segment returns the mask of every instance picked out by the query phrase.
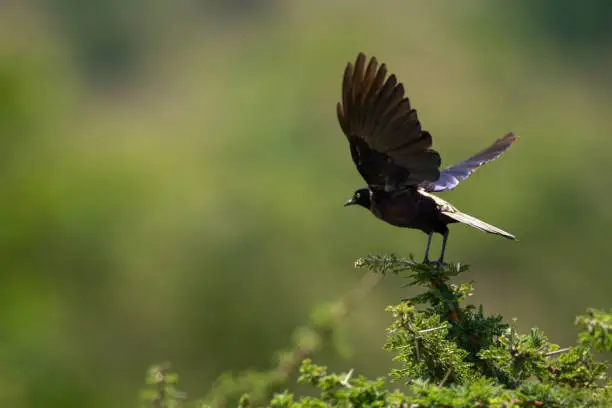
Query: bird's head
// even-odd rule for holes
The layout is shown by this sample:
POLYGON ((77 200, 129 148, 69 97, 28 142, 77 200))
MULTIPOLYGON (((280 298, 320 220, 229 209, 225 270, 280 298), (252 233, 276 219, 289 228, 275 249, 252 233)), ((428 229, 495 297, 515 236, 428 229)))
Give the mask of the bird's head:
POLYGON ((367 188, 360 188, 355 191, 352 198, 345 203, 344 206, 359 205, 367 209, 370 209, 371 199, 370 194, 370 190, 367 188))

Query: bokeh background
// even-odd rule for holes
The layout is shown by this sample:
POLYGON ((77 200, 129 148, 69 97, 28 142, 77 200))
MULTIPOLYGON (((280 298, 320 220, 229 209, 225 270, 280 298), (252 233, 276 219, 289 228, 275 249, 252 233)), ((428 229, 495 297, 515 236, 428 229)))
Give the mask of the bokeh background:
MULTIPOLYGON (((134 407, 149 364, 169 360, 183 377, 182 386, 192 397, 203 396, 220 372, 269 368, 276 350, 288 345, 293 328, 306 322, 313 306, 338 298, 360 281, 352 260, 368 253, 392 252, 421 257, 426 237, 420 232, 389 227, 359 208, 343 209, 342 204, 361 183, 334 115, 344 67, 361 50, 380 59, 399 75, 446 165, 464 158, 511 130, 522 138, 501 160, 485 167, 456 190, 442 195, 462 209, 518 235, 520 242, 511 242, 459 226, 452 228, 447 257, 471 264, 477 291, 472 301, 485 304, 485 311, 518 318, 519 328, 542 327, 553 342, 564 344, 574 341, 573 317, 589 307, 610 308, 610 273, 612 88, 612 2, 559 0, 387 2, 352 1, 208 0, 146 1, 100 0, 4 0, 0 5, 0 233, 2 252, 0 278, 0 407, 134 407)), ((336 370, 354 368, 367 375, 383 374, 390 360, 381 349, 384 326, 390 321, 383 308, 408 294, 392 276, 377 287, 346 321, 344 335, 353 350, 348 360, 324 352, 314 358, 336 370)))

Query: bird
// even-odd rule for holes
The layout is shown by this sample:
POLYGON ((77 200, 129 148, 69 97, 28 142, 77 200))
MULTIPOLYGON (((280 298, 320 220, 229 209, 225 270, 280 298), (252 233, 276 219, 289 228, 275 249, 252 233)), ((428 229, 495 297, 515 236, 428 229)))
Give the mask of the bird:
POLYGON ((379 219, 394 226, 421 230, 428 236, 423 263, 443 264, 449 232, 448 224, 461 223, 485 232, 498 235, 511 240, 517 240, 514 235, 465 213, 433 193, 452 190, 481 166, 496 159, 519 138, 511 132, 496 140, 488 147, 464 160, 440 170, 441 160, 440 154, 432 148, 432 135, 421 127, 417 114, 405 92, 403 85, 394 74, 389 74, 385 63, 380 64, 374 56, 368 62, 365 54, 360 51, 354 63, 348 62, 345 69, 342 84, 341 99, 337 104, 337 116, 342 131, 348 140, 351 156, 358 171, 368 185, 354 191, 353 197, 345 203, 345 207, 355 205, 366 208, 379 219), (443 235, 440 255, 437 261, 429 261, 429 250, 434 232, 443 235))

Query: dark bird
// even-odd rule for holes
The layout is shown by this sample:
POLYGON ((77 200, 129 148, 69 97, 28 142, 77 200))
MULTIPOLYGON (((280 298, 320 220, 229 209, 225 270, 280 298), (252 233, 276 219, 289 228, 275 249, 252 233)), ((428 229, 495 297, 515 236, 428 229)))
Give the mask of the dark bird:
POLYGON ((378 218, 394 226, 419 229, 428 235, 424 261, 428 263, 429 250, 433 233, 439 233, 444 237, 438 264, 443 263, 446 245, 449 234, 448 224, 459 222, 480 230, 510 239, 517 239, 513 235, 462 212, 447 202, 431 193, 454 189, 460 181, 467 178, 479 167, 499 157, 518 138, 510 132, 485 149, 461 162, 440 170, 441 158, 437 151, 432 149, 432 137, 430 133, 422 129, 415 110, 411 106, 409 98, 404 95, 404 87, 393 74, 387 76, 387 69, 384 63, 380 65, 373 56, 366 65, 366 56, 360 52, 354 65, 348 63, 345 70, 342 87, 342 100, 337 105, 337 113, 340 125, 349 142, 351 155, 357 169, 369 186, 355 190, 353 197, 344 205, 359 205, 369 210, 378 218))

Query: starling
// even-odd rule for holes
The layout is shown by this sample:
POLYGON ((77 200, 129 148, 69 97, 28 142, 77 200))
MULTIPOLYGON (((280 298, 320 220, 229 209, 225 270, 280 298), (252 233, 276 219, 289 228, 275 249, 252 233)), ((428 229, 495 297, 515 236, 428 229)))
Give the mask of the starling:
POLYGON ((378 218, 394 226, 418 229, 429 235, 423 263, 429 263, 429 250, 433 233, 440 233, 443 237, 441 253, 437 263, 442 264, 449 232, 448 224, 459 222, 480 230, 515 240, 515 236, 460 211, 452 205, 431 193, 451 190, 481 166, 499 157, 517 138, 513 133, 509 133, 493 142, 490 146, 463 161, 440 170, 441 159, 437 151, 432 149, 432 137, 430 133, 422 129, 415 110, 411 106, 409 98, 404 95, 404 88, 393 73, 388 76, 385 63, 379 65, 373 56, 366 65, 366 56, 360 52, 354 64, 348 63, 345 70, 342 87, 342 100, 337 105, 337 114, 340 125, 349 142, 351 155, 357 169, 368 185, 355 191, 353 196, 344 206, 359 205, 369 210, 378 218))

